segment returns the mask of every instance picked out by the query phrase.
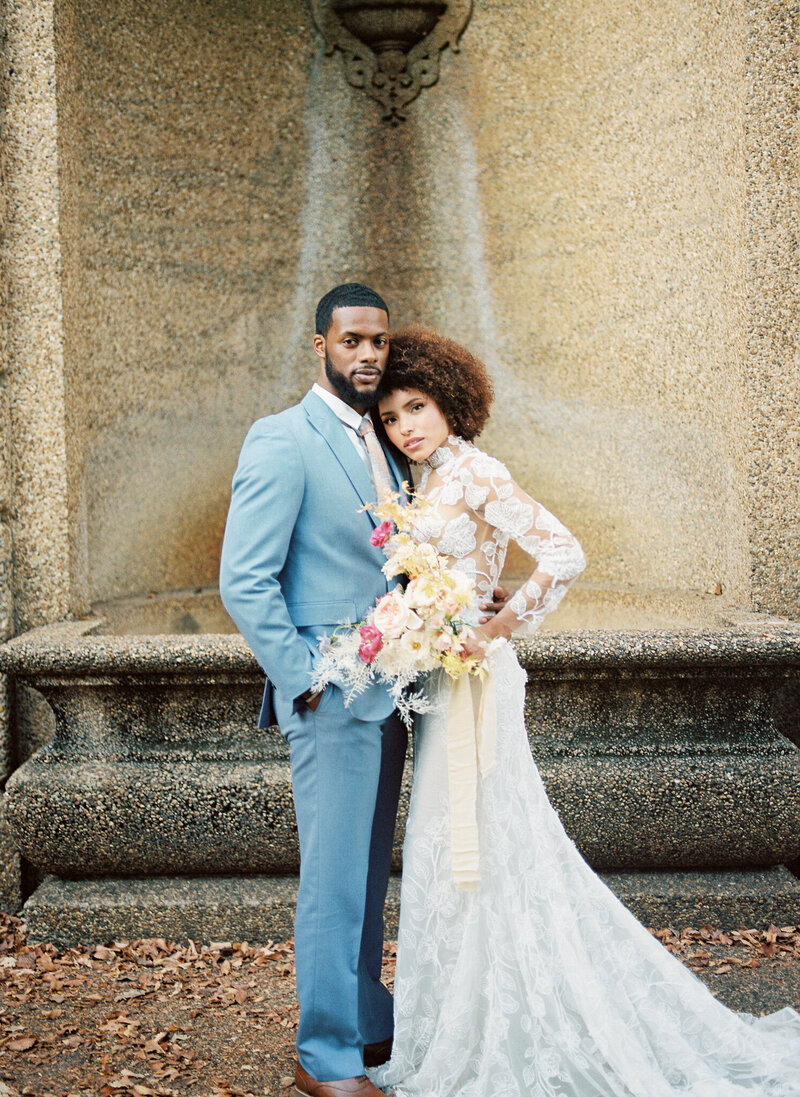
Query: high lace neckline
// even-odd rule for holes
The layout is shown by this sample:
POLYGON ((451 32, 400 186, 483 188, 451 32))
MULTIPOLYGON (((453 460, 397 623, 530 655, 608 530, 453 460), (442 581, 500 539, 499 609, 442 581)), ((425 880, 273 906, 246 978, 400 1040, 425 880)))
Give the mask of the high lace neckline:
POLYGON ((473 448, 470 443, 458 436, 449 435, 446 442, 435 450, 422 464, 429 470, 439 469, 453 461, 469 449, 473 448))

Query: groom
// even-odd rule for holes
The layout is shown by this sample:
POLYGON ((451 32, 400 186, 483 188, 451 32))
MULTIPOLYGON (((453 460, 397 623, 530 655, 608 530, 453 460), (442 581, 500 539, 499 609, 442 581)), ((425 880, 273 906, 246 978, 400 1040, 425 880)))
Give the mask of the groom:
POLYGON ((297 1038, 296 1092, 313 1097, 381 1097, 363 1071, 389 1058, 393 1026, 391 994, 380 981, 384 907, 407 736, 385 688, 375 684, 345 707, 341 689, 331 684, 319 695, 310 686, 319 636, 345 620, 358 621, 390 586, 380 570, 386 558, 369 540, 377 519, 361 509, 387 487, 397 491, 409 472, 377 441, 368 414, 387 363, 389 311, 381 296, 361 283, 336 286, 318 302, 313 347, 321 363, 317 381, 299 405, 255 422, 245 439, 234 480, 222 553, 220 586, 223 603, 268 676, 259 726, 277 722, 290 747, 294 801, 302 856, 295 926, 295 951, 300 1020, 297 1038))

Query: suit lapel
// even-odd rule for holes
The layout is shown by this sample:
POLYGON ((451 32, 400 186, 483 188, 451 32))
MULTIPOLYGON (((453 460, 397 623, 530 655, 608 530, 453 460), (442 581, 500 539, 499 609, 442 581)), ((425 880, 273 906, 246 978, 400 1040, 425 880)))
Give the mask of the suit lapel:
MULTIPOLYGON (((346 434, 346 429, 328 405, 314 393, 308 392, 301 403, 311 424, 324 439, 347 476, 362 504, 374 503, 374 492, 371 480, 364 465, 346 434)), ((371 511, 366 511, 374 527, 378 524, 378 520, 371 511)))

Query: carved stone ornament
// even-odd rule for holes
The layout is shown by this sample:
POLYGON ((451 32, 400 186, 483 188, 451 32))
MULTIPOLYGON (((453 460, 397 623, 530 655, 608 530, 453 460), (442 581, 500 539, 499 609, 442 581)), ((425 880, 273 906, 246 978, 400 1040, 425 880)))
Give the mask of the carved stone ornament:
POLYGON ((458 52, 458 41, 470 17, 473 0, 310 0, 313 18, 326 43, 326 53, 330 55, 337 49, 342 53, 348 82, 355 87, 362 88, 384 108, 383 120, 396 126, 405 119, 404 108, 419 95, 422 88, 433 85, 439 77, 439 54, 449 45, 454 52, 458 52))

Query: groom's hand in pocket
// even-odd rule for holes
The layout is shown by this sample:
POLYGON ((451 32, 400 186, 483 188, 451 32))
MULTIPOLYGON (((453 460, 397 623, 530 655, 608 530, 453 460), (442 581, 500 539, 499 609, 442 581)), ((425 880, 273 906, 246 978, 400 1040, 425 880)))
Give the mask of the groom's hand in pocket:
POLYGON ((511 597, 511 592, 507 592, 502 586, 496 586, 492 593, 493 601, 481 604, 480 608, 487 615, 480 617, 480 624, 485 624, 507 604, 511 597))
POLYGON ((324 691, 324 689, 314 693, 309 690, 295 699, 294 706, 296 711, 303 707, 307 707, 312 711, 316 711, 324 691))
POLYGON ((307 705, 312 711, 316 711, 321 699, 323 691, 315 694, 308 698, 307 705))

